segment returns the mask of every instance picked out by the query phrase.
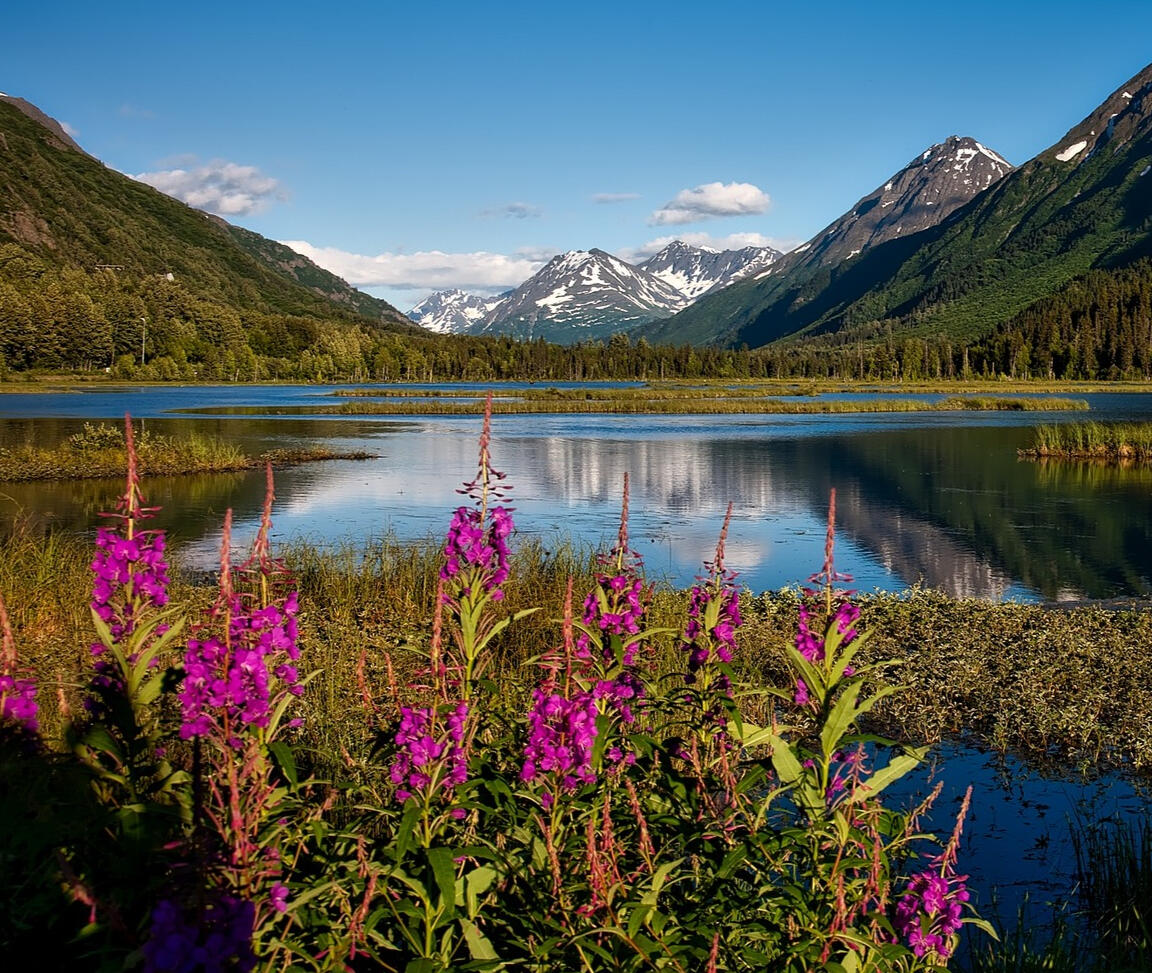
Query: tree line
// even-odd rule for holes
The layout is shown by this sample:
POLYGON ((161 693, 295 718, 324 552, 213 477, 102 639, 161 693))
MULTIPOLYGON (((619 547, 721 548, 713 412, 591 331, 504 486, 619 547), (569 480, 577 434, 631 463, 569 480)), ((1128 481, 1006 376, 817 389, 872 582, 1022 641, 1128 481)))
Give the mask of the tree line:
POLYGON ((625 335, 567 346, 502 337, 417 334, 358 319, 244 309, 203 298, 169 277, 52 267, 15 245, 0 245, 0 375, 25 372, 102 372, 125 380, 237 381, 572 381, 688 379, 828 379, 873 381, 988 378, 1039 379, 1152 379, 1152 261, 1143 260, 1121 270, 1095 270, 1029 307, 986 337, 965 343, 941 334, 907 336, 881 323, 865 339, 831 335, 776 343, 756 350, 654 345, 625 335))

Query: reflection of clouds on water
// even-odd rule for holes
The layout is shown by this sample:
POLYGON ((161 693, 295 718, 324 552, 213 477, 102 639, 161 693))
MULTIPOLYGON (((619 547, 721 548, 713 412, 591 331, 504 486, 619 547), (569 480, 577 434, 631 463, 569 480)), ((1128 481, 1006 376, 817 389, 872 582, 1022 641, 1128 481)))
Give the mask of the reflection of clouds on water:
MULTIPOLYGON (((615 536, 624 471, 631 475, 631 538, 654 574, 685 584, 712 555, 726 504, 735 505, 727 559, 752 589, 773 588, 807 579, 821 564, 828 489, 837 487, 839 502, 838 566, 853 573, 858 589, 899 587, 919 581, 962 597, 1030 596, 1033 590, 1065 598, 1139 594, 1152 576, 1152 505, 1140 484, 1123 478, 1045 477, 1014 458, 1021 433, 1009 428, 935 424, 930 428, 909 428, 909 416, 869 417, 866 424, 828 416, 769 422, 725 417, 520 416, 499 419, 493 444, 495 465, 508 472, 519 532, 551 544, 560 536, 588 545, 610 545, 615 536)), ((459 419, 383 422, 212 419, 209 432, 272 446, 339 438, 339 448, 363 448, 383 455, 372 461, 319 463, 277 471, 276 539, 359 544, 388 532, 404 539, 442 536, 462 482, 475 475, 478 418, 459 419)), ((166 507, 155 525, 169 527, 196 567, 213 566, 224 509, 233 507, 239 545, 255 532, 263 486, 259 473, 224 477, 168 478, 147 483, 148 497, 166 507)), ((89 529, 116 489, 109 485, 39 484, 6 489, 20 504, 62 526, 89 529)), ((29 435, 42 427, 27 419, 29 435)))

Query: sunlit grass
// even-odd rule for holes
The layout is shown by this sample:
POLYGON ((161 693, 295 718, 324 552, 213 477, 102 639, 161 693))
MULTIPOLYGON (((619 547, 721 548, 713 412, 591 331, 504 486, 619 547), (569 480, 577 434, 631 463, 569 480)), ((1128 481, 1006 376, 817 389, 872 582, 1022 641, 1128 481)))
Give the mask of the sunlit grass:
MULTIPOLYGON (((141 431, 136 436, 141 473, 152 475, 176 475, 233 472, 258 468, 268 461, 278 466, 333 459, 371 459, 371 454, 360 452, 338 452, 326 447, 306 447, 277 450, 258 456, 247 455, 236 444, 222 438, 188 432, 175 437, 141 431)), ((14 448, 0 448, 0 481, 79 479, 122 476, 126 461, 122 432, 118 426, 86 423, 82 432, 51 448, 25 444, 14 448)))
POLYGON ((1039 458, 1095 459, 1113 462, 1135 462, 1146 463, 1152 461, 1152 423, 1144 422, 1110 423, 1090 422, 1073 423, 1038 426, 1034 431, 1034 439, 1031 446, 1020 451, 1023 456, 1039 458))

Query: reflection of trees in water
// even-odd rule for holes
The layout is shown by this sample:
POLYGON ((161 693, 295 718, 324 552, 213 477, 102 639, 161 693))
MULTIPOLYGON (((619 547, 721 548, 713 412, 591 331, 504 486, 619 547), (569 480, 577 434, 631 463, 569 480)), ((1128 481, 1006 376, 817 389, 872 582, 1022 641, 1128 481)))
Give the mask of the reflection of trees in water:
POLYGON ((781 439, 607 441, 567 438, 530 439, 521 444, 532 467, 562 499, 609 500, 618 493, 623 472, 630 471, 636 502, 673 514, 717 512, 731 499, 742 512, 764 514, 799 505, 822 520, 830 488, 838 488, 841 528, 895 575, 910 583, 919 580, 958 596, 999 597, 1016 582, 1047 597, 1099 597, 1148 593, 1152 566, 1152 471, 1094 470, 1064 474, 1017 461, 1020 429, 994 428, 926 428, 851 435, 781 439))
MULTIPOLYGON (((143 485, 148 505, 161 507, 149 526, 166 529, 176 538, 197 538, 212 521, 220 521, 230 505, 238 516, 258 516, 263 496, 263 474, 255 472, 145 478, 143 485)), ((124 482, 116 478, 77 481, 0 484, 0 522, 7 523, 19 517, 29 517, 33 523, 49 528, 81 532, 94 529, 101 513, 113 511, 124 490, 124 482)))
MULTIPOLYGON (((1037 467, 1015 459, 1015 432, 1003 429, 915 430, 837 439, 835 476, 853 484, 882 520, 885 512, 900 513, 899 530, 935 528, 964 550, 976 553, 1000 575, 1012 578, 1047 597, 1099 597, 1148 593, 1152 566, 1152 498, 1142 477, 1109 481, 1039 476, 1037 467)), ((813 457, 796 456, 799 462, 813 457)))

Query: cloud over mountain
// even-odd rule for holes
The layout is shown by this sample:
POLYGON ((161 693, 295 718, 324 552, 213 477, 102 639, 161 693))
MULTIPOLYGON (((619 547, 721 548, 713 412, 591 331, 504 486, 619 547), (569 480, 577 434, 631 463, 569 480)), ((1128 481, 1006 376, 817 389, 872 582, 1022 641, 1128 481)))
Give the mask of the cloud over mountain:
POLYGON ((719 217, 729 217, 759 214, 765 212, 770 204, 770 197, 755 185, 747 183, 725 183, 714 182, 682 190, 670 201, 650 215, 648 225, 681 225, 719 217))
POLYGON ((223 217, 243 216, 259 211, 271 202, 283 200, 286 194, 278 180, 263 173, 256 167, 217 159, 191 168, 177 168, 136 174, 132 177, 192 206, 223 217))
POLYGON ((512 256, 490 252, 452 253, 433 251, 363 255, 328 247, 316 247, 306 241, 279 241, 356 287, 388 287, 405 290, 438 290, 452 288, 493 293, 518 285, 539 270, 544 261, 531 256, 512 256))

